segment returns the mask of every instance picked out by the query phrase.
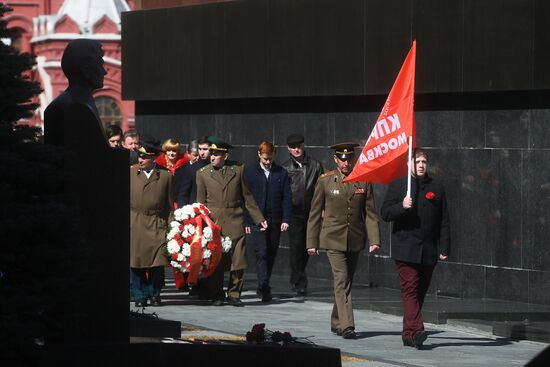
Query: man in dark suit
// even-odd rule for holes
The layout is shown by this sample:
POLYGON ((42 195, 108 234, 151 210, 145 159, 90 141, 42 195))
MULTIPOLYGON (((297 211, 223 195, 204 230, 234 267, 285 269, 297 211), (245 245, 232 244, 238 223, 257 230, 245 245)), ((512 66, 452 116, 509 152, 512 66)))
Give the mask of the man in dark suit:
POLYGON ((210 153, 209 149, 210 145, 207 136, 204 136, 197 140, 198 148, 198 158, 197 162, 188 164, 176 169, 174 176, 173 188, 176 201, 179 209, 185 205, 192 204, 196 201, 196 175, 197 171, 210 163, 210 153))
MULTIPOLYGON (((176 169, 173 180, 173 194, 177 204, 178 208, 191 204, 196 203, 196 175, 197 171, 210 163, 210 146, 207 136, 202 136, 197 142, 198 159, 195 163, 191 162, 176 169)), ((189 294, 193 296, 197 295, 201 299, 206 299, 205 278, 199 278, 198 282, 190 289, 189 294)), ((186 282, 186 273, 174 273, 176 288, 183 290, 188 292, 189 288, 186 282)), ((191 153, 188 148, 189 155, 191 153)))
POLYGON ((255 224, 267 230, 267 224, 254 199, 249 189, 243 166, 239 162, 228 161, 228 153, 231 145, 214 137, 209 137, 210 145, 210 163, 198 171, 196 176, 197 184, 197 201, 207 206, 211 211, 212 218, 221 226, 222 235, 229 236, 232 241, 231 252, 224 255, 213 275, 208 279, 210 298, 214 306, 220 306, 224 304, 225 296, 223 289, 224 271, 230 271, 227 301, 230 305, 241 307, 244 305, 240 298, 244 282, 244 270, 247 266, 246 257, 245 230, 243 207, 247 209, 255 224))
POLYGON ((256 270, 258 281, 257 293, 261 298, 262 302, 269 302, 272 298, 270 284, 270 277, 279 245, 280 235, 289 228, 291 218, 292 204, 290 184, 287 171, 274 162, 275 146, 270 141, 263 141, 258 148, 258 162, 245 168, 245 172, 250 189, 261 211, 268 223, 268 230, 260 231, 245 210, 245 217, 246 225, 245 230, 254 246, 256 258, 256 270))
POLYGON ((413 152, 409 166, 413 177, 410 196, 407 196, 407 178, 398 179, 390 184, 381 209, 381 215, 384 221, 393 221, 391 240, 392 254, 400 279, 400 284, 403 307, 403 325, 402 338, 404 345, 420 349, 427 338, 422 319, 421 311, 425 296, 430 284, 433 271, 438 260, 447 260, 450 249, 450 228, 445 191, 443 185, 432 178, 427 174, 428 162, 427 152, 417 147, 413 152))
POLYGON ((371 183, 362 182, 344 183, 343 179, 353 170, 354 148, 359 144, 351 143, 342 143, 331 146, 335 150, 334 160, 337 165, 337 170, 331 171, 321 176, 317 182, 312 202, 307 231, 307 249, 309 255, 319 255, 319 248, 325 249, 333 273, 335 301, 331 316, 331 331, 345 339, 352 339, 356 338, 351 291, 355 271, 358 263, 360 251, 364 250, 368 238, 370 252, 378 252, 380 241, 378 219, 375 208, 373 191, 371 183))
POLYGON ((123 133, 121 144, 122 148, 127 149, 130 153, 130 165, 138 164, 138 150, 140 146, 140 138, 138 132, 134 129, 130 129, 123 133))

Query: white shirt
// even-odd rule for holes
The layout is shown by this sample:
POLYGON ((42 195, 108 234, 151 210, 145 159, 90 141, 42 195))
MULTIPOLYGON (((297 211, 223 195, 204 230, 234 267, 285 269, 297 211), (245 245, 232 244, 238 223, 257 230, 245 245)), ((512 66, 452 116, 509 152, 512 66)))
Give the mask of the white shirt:
POLYGON ((266 177, 266 179, 269 179, 270 172, 270 168, 268 169, 267 170, 261 162, 260 161, 260 166, 264 172, 264 174, 266 177))
POLYGON ((155 167, 156 167, 156 163, 149 171, 143 170, 142 171, 146 176, 148 180, 152 174, 155 167))

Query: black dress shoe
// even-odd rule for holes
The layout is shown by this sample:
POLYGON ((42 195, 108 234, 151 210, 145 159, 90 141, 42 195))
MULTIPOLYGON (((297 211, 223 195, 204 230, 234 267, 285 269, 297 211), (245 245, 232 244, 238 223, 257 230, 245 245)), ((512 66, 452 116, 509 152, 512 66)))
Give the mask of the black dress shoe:
POLYGON ((151 301, 151 306, 158 307, 162 305, 160 296, 155 296, 151 298, 150 303, 151 301))
POLYGON ((342 330, 339 328, 335 328, 331 327, 331 332, 337 335, 338 336, 342 336, 342 330))
POLYGON ((221 299, 217 299, 212 301, 211 305, 214 306, 223 306, 224 304, 224 300, 223 298, 221 299))
POLYGON ((266 290, 261 293, 261 301, 265 303, 270 302, 272 299, 272 295, 270 290, 266 290))
POLYGON ((413 336, 413 339, 412 339, 414 343, 416 348, 418 349, 422 348, 424 340, 425 342, 428 336, 426 332, 425 331, 421 331, 419 332, 413 336))
POLYGON ((141 299, 143 300, 139 300, 135 302, 135 307, 142 308, 147 307, 147 300, 145 299, 141 299))
POLYGON ((417 349, 421 349, 423 347, 423 343, 427 338, 427 333, 424 331, 417 333, 413 338, 409 339, 403 339, 403 345, 405 346, 412 347, 417 349))
POLYGON ((243 307, 244 305, 244 303, 239 299, 241 298, 229 297, 228 295, 227 299, 227 303, 230 305, 237 307, 243 307))
POLYGON ((190 288, 188 284, 184 284, 182 287, 178 288, 177 289, 182 292, 189 292, 190 290, 190 288))
POLYGON ((304 288, 300 288, 296 290, 296 296, 301 297, 305 297, 307 294, 307 290, 304 288))
POLYGON ((353 327, 348 327, 342 331, 342 337, 345 339, 354 339, 356 338, 356 334, 353 327))

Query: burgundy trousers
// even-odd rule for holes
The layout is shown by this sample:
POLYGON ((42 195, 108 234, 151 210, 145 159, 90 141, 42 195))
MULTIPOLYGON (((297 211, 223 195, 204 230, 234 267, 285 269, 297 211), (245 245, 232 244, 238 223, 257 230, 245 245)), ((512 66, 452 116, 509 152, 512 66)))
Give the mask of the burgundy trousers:
POLYGON ((427 265, 417 264, 399 261, 395 261, 396 267, 399 274, 400 280, 401 295, 403 307, 403 324, 402 339, 411 339, 419 332, 424 330, 424 326, 421 311, 425 296, 428 290, 435 265, 427 265))

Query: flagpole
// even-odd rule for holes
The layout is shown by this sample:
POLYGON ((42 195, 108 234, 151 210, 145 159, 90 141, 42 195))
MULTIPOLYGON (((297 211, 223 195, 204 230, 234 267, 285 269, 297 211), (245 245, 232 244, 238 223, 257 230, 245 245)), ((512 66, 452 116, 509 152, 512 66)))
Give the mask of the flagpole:
POLYGON ((411 171, 412 167, 410 167, 412 156, 412 136, 409 136, 408 158, 409 169, 408 170, 407 192, 407 197, 411 197, 411 171))

